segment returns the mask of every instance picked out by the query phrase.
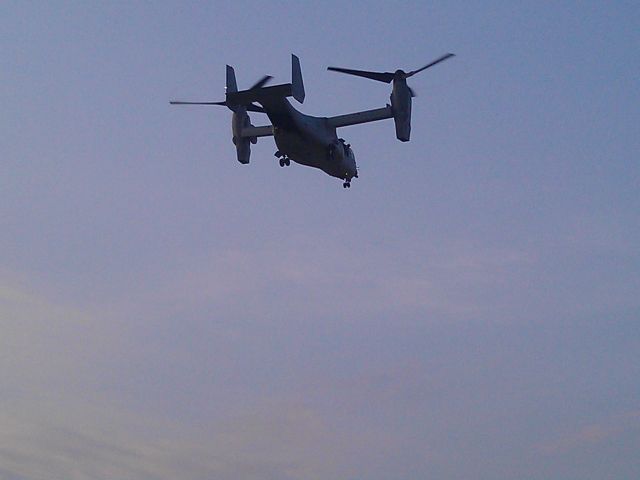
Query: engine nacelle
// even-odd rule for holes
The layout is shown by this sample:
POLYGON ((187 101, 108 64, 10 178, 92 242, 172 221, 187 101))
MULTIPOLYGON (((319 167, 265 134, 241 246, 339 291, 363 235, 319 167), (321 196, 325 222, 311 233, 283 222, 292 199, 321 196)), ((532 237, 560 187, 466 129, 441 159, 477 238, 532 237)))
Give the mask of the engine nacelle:
POLYGON ((393 113, 397 139, 404 142, 410 141, 411 119, 412 93, 406 82, 406 79, 394 79, 393 84, 393 88, 390 99, 393 113))
POLYGON ((250 144, 258 142, 256 137, 241 137, 242 129, 251 126, 252 126, 245 107, 239 105, 233 113, 232 122, 233 143, 236 147, 238 161, 243 164, 248 164, 250 161, 250 155, 251 151, 250 144))

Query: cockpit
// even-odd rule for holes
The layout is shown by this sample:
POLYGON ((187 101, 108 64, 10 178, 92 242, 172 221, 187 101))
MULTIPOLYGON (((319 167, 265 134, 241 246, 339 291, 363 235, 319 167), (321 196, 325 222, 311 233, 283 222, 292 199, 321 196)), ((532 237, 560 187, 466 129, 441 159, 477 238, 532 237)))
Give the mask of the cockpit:
POLYGON ((351 148, 350 144, 346 143, 344 139, 340 138, 339 142, 342 147, 344 156, 343 157, 343 167, 345 168, 344 177, 347 180, 344 185, 348 186, 349 180, 354 177, 358 177, 357 165, 356 164, 355 156, 351 148))
POLYGON ((345 158, 354 158, 354 155, 352 150, 350 146, 350 144, 347 144, 344 139, 340 138, 339 141, 341 144, 343 148, 345 156, 345 158))

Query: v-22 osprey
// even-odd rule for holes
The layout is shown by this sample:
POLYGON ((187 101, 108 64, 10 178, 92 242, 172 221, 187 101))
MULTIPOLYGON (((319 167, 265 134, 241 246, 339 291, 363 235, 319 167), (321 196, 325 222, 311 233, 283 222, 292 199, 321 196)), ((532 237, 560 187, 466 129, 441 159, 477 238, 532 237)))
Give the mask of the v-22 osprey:
POLYGON ((224 101, 204 102, 170 101, 174 105, 212 105, 225 106, 232 111, 232 139, 236 148, 238 162, 248 164, 250 160, 250 144, 256 144, 259 137, 273 136, 277 149, 275 153, 281 167, 290 165, 291 161, 303 165, 320 169, 329 175, 343 180, 343 188, 349 188, 353 178, 359 177, 354 152, 348 143, 337 135, 337 128, 394 118, 397 139, 405 143, 410 140, 412 98, 416 95, 407 84, 407 79, 420 72, 454 56, 450 52, 418 69, 408 72, 399 69, 393 72, 377 72, 331 67, 327 70, 358 76, 392 85, 390 101, 385 107, 330 117, 315 117, 301 113, 292 106, 287 97, 292 97, 301 104, 304 100, 305 93, 299 59, 296 55, 292 55, 292 83, 269 86, 265 86, 273 77, 266 75, 247 90, 238 90, 233 67, 226 65, 226 97, 224 101), (270 121, 270 125, 252 126, 248 112, 265 113, 270 121))

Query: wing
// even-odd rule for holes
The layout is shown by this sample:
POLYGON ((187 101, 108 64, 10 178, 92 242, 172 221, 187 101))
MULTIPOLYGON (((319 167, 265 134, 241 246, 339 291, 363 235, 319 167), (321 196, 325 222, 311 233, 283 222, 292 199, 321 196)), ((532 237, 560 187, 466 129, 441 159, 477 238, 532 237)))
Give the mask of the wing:
MULTIPOLYGON (((357 112, 327 118, 327 125, 334 128, 372 122, 386 119, 393 118, 392 107, 388 105, 383 108, 357 112)), ((265 110, 269 117, 273 117, 274 124, 284 127, 293 122, 291 109, 283 102, 279 102, 274 105, 265 104, 265 110)), ((254 137, 273 136, 273 125, 254 127, 255 126, 243 127, 241 137, 254 137)))
POLYGON ((335 128, 377 121, 386 119, 393 118, 393 114, 391 106, 387 105, 386 107, 382 108, 358 112, 337 116, 327 118, 328 125, 335 128))

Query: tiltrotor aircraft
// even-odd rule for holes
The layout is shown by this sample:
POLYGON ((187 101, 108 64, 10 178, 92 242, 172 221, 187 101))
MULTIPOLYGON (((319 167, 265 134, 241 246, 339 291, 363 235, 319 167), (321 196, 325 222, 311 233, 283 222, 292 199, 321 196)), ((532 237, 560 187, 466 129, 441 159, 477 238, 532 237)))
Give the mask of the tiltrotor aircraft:
POLYGON ((406 143, 410 138, 412 97, 416 96, 407 83, 406 79, 455 55, 448 53, 418 69, 408 72, 399 69, 394 72, 374 72, 332 67, 328 67, 329 70, 393 84, 389 104, 382 108, 356 112, 332 117, 313 117, 297 111, 286 98, 291 97, 303 104, 305 94, 299 59, 292 54, 292 83, 264 87, 273 77, 265 76, 249 89, 238 92, 234 69, 226 65, 226 100, 218 102, 196 102, 170 101, 175 105, 215 105, 226 106, 233 112, 232 123, 233 142, 236 146, 238 162, 248 164, 250 160, 250 143, 256 144, 258 137, 273 136, 278 149, 274 155, 279 158, 280 167, 288 166, 292 160, 299 164, 317 168, 332 176, 343 180, 345 189, 350 187, 351 180, 359 176, 353 151, 348 143, 337 135, 336 128, 394 118, 397 139, 406 143), (272 125, 252 126, 248 112, 266 113, 272 125))

